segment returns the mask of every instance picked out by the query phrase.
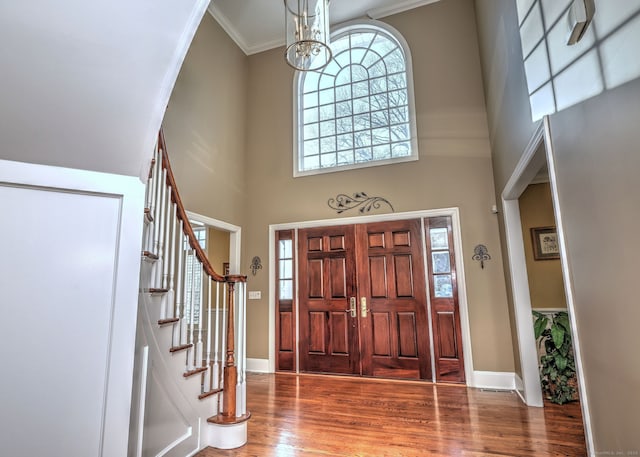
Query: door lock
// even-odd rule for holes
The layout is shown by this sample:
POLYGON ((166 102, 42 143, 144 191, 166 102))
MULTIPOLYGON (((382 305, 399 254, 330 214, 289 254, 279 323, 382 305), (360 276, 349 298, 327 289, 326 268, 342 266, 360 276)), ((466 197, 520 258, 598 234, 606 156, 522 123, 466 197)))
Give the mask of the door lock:
POLYGON ((367 304, 366 297, 361 297, 360 301, 361 315, 362 318, 366 318, 369 310, 367 308, 367 304))
POLYGON ((357 310, 356 299, 355 297, 351 297, 349 301, 350 305, 349 309, 346 309, 345 312, 350 312, 350 316, 353 318, 357 317, 357 310))

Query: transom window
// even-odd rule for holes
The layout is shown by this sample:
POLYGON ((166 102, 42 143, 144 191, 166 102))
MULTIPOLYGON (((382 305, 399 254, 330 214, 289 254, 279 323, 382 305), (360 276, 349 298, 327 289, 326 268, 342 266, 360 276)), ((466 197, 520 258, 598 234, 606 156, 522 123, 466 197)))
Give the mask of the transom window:
POLYGON ((410 55, 407 45, 399 34, 389 27, 380 23, 367 22, 362 24, 348 26, 333 34, 331 46, 334 57, 328 65, 319 71, 299 72, 296 77, 297 95, 297 152, 295 156, 294 176, 313 174, 418 159, 416 142, 410 55))

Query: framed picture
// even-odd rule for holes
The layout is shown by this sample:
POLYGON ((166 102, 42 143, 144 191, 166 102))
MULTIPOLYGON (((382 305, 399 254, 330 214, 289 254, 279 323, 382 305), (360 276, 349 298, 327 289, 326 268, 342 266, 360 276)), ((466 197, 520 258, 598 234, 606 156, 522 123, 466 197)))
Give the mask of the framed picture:
POLYGON ((538 260, 560 259, 558 241, 556 227, 551 226, 549 227, 537 227, 531 228, 534 259, 538 260))
POLYGON ((229 273, 230 267, 229 262, 224 262, 223 265, 223 274, 224 276, 229 275, 229 273))

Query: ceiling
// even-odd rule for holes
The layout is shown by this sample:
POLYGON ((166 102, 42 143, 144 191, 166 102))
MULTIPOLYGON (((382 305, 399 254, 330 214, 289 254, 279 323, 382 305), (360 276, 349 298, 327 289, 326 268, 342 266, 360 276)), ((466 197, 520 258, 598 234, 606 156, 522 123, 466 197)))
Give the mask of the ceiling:
MULTIPOLYGON (((283 0, 212 0, 208 10, 228 34, 247 55, 253 54, 284 45, 284 5, 283 0)), ((377 19, 439 1, 440 0, 332 0, 330 4, 330 21, 332 25, 358 18, 367 17, 377 19)))

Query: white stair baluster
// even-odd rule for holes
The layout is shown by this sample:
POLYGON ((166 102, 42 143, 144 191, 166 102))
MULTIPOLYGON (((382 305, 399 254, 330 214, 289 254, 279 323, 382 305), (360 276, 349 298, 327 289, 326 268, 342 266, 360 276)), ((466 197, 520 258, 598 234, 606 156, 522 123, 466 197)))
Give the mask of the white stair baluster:
POLYGON ((171 226, 171 240, 169 254, 169 258, 167 261, 169 265, 168 280, 168 287, 169 291, 167 295, 167 305, 168 303, 167 317, 172 319, 175 315, 175 308, 174 304, 175 298, 174 281, 174 277, 176 262, 176 240, 178 236, 177 232, 178 228, 177 209, 176 203, 171 204, 172 209, 171 226))
MULTIPOLYGON (((171 202, 171 186, 168 186, 166 194, 165 211, 164 219, 165 221, 163 229, 164 229, 163 243, 164 243, 163 255, 162 288, 169 290, 169 268, 171 252, 170 250, 171 244, 170 242, 172 234, 171 227, 173 219, 172 218, 172 212, 173 206, 171 202)), ((161 319, 165 319, 167 315, 167 311, 171 298, 168 292, 162 298, 160 311, 161 319)))
MULTIPOLYGON (((225 369, 223 369, 226 359, 226 325, 228 313, 227 308, 227 304, 228 284, 224 282, 223 289, 223 295, 222 318, 221 332, 220 353, 220 361, 221 365, 220 374, 222 375, 225 369)), ((220 381, 219 388, 223 388, 224 384, 222 376, 220 381)))
POLYGON ((208 281, 207 283, 208 287, 207 288, 207 310, 206 355, 206 360, 205 365, 209 370, 204 377, 204 384, 203 388, 204 392, 208 392, 212 388, 212 384, 211 353, 211 343, 212 335, 211 337, 212 317, 212 293, 213 283, 209 279, 207 275, 204 279, 208 281))
POLYGON ((212 375, 213 383, 212 388, 216 389, 219 388, 219 380, 220 368, 219 363, 220 359, 219 357, 220 325, 220 282, 216 282, 216 304, 215 308, 214 349, 214 354, 213 371, 212 375))
POLYGON ((161 196, 158 204, 159 208, 159 217, 157 224, 159 228, 156 254, 159 258, 156 263, 155 276, 155 281, 156 287, 162 287, 162 276, 164 260, 164 252, 163 254, 166 210, 166 193, 167 189, 166 182, 166 170, 162 169, 162 181, 160 184, 161 188, 160 192, 161 196))
POLYGON ((189 290, 190 290, 189 299, 189 338, 188 342, 191 346, 187 351, 187 371, 192 371, 194 368, 194 330, 195 308, 195 302, 194 298, 195 292, 195 278, 196 270, 195 265, 198 261, 194 250, 191 251, 190 279, 189 290))
MULTIPOLYGON (((182 312, 182 318, 180 324, 180 345, 184 345, 187 344, 188 336, 188 328, 189 316, 187 313, 189 304, 187 298, 189 292, 190 282, 187 274, 189 270, 189 257, 191 254, 190 248, 186 248, 184 255, 183 275, 182 312)), ((187 243, 186 236, 185 237, 185 243, 187 243)))
POLYGON ((184 280, 184 268, 183 264, 184 252, 184 243, 183 221, 179 220, 179 231, 177 239, 178 249, 177 276, 175 296, 176 301, 175 308, 175 317, 181 320, 173 327, 173 345, 177 346, 181 344, 181 334, 182 324, 184 320, 184 316, 182 313, 182 308, 184 301, 184 294, 182 289, 182 285, 184 280))
POLYGON ((236 398, 237 410, 237 415, 240 416, 246 412, 245 395, 245 354, 246 350, 245 337, 245 329, 246 293, 245 282, 237 283, 237 304, 237 322, 236 327, 237 347, 237 353, 236 362, 238 375, 237 382, 237 394, 236 398))
POLYGON ((198 263, 197 273, 199 274, 200 280, 199 284, 200 288, 198 292, 198 334, 197 341, 195 349, 195 367, 199 368, 203 367, 203 342, 202 338, 203 328, 203 320, 204 320, 202 307, 203 301, 202 291, 203 287, 204 273, 202 264, 198 263))

